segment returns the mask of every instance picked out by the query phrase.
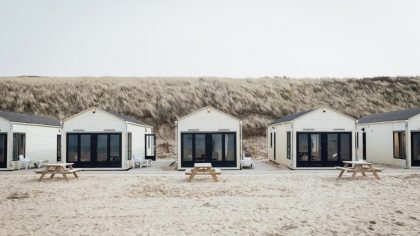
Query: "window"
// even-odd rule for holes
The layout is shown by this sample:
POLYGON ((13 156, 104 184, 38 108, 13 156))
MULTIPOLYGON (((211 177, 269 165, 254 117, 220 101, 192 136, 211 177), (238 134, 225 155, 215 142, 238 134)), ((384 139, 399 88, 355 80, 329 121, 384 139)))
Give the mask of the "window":
POLYGON ((128 152, 128 160, 131 160, 132 158, 132 133, 128 133, 128 150, 127 148, 128 152))
POLYGON ((19 156, 22 155, 26 158, 25 153, 25 140, 26 142, 25 134, 23 133, 13 133, 13 161, 17 161, 19 160, 19 156))
POLYGON ((109 147, 110 156, 109 160, 112 161, 121 161, 120 152, 121 154, 120 145, 120 138, 121 136, 117 134, 111 134, 109 140, 109 147))
POLYGON ((309 161, 309 151, 308 153, 309 147, 308 143, 309 135, 306 133, 299 133, 298 136, 298 141, 297 146, 298 144, 297 157, 298 161, 309 161))
POLYGON ((191 134, 183 134, 181 138, 182 138, 182 161, 192 161, 193 159, 193 135, 191 134))
POLYGON ((222 149, 223 143, 223 135, 221 134, 211 134, 210 136, 210 140, 211 148, 210 146, 211 151, 212 161, 223 161, 223 147, 222 149))
POLYGON ((78 137, 80 137, 76 134, 69 134, 67 137, 67 162, 74 162, 78 161, 78 137))
POLYGON ((97 154, 96 161, 99 162, 107 162, 108 160, 108 135, 106 134, 98 134, 97 137, 97 143, 96 147, 97 151, 96 156, 97 154))
POLYGON ((225 144, 224 148, 225 152, 225 161, 234 161, 235 159, 235 152, 236 154, 235 147, 235 138, 236 140, 235 134, 225 134, 225 144))
POLYGON ((57 135, 57 162, 60 162, 61 160, 61 135, 57 135))
POLYGON ((359 134, 360 133, 356 132, 356 137, 355 148, 358 149, 359 147, 359 134))
POLYGON ((273 142, 272 143, 273 140, 273 134, 274 133, 270 132, 270 148, 272 148, 273 144, 272 146, 273 142))
POLYGON ((287 132, 287 159, 291 159, 291 132, 287 132))
POLYGON ((405 133, 402 131, 398 131, 393 133, 393 142, 394 158, 403 159, 405 159, 405 133))

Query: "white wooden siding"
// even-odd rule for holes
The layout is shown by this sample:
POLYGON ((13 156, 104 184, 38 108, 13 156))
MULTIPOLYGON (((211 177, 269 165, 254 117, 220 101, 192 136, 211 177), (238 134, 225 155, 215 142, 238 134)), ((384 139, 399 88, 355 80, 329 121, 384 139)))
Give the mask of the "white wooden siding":
POLYGON ((103 111, 97 108, 95 113, 88 110, 69 119, 64 121, 63 128, 64 132, 72 132, 75 130, 84 130, 81 132, 122 132, 126 130, 125 121, 107 112, 103 111), (108 131, 110 130, 116 130, 114 131, 108 131))
POLYGON ((298 118, 293 121, 293 128, 295 131, 316 132, 355 132, 355 120, 347 116, 330 109, 324 109, 327 111, 323 113, 323 109, 317 109, 298 118))
MULTIPOLYGON (((271 148, 270 153, 271 154, 269 158, 272 161, 278 164, 286 165, 287 166, 291 168, 292 168, 292 163, 291 159, 287 159, 287 132, 291 130, 289 130, 290 123, 284 123, 286 124, 282 124, 274 125, 275 129, 271 129, 272 134, 273 132, 273 148, 271 148), (276 158, 274 159, 274 144, 276 149, 276 158), (275 144, 274 143, 274 132, 276 135, 276 140, 275 144)), ((269 126, 272 127, 274 126, 269 126)))
MULTIPOLYGON (((63 122, 62 139, 62 160, 65 161, 66 159, 66 139, 67 133, 121 133, 122 145, 121 149, 122 157, 122 169, 126 169, 130 167, 131 162, 127 161, 127 123, 123 120, 116 116, 110 113, 103 111, 97 108, 95 113, 89 110, 67 119, 63 122)), ((99 169, 108 169, 106 168, 96 168, 99 169)))
MULTIPOLYGON (((152 128, 150 127, 146 127, 133 124, 127 124, 127 132, 131 132, 132 134, 132 153, 137 157, 145 158, 145 134, 151 134, 152 132, 152 128)), ((133 165, 132 161, 129 165, 131 168, 133 165)))
POLYGON ((236 170, 240 168, 240 157, 242 153, 241 150, 242 146, 241 133, 240 135, 241 127, 240 120, 236 119, 229 115, 223 113, 215 109, 210 108, 210 112, 205 108, 189 115, 185 117, 178 121, 177 126, 177 137, 178 169, 182 169, 181 164, 181 133, 184 132, 236 132, 237 164, 236 170))
MULTIPOLYGON (((276 124, 276 137, 277 141, 276 150, 276 163, 282 164, 288 166, 289 168, 296 169, 296 148, 297 150, 296 138, 298 132, 352 132, 352 159, 354 160, 356 155, 355 140, 356 120, 350 117, 335 111, 331 109, 325 108, 325 112, 320 108, 295 119, 293 121, 286 123, 276 124), (287 131, 291 131, 291 160, 287 159, 287 131)), ((272 150, 269 149, 269 159, 274 161, 272 150)))
MULTIPOLYGON (((405 121, 399 122, 387 122, 383 123, 363 124, 358 125, 359 135, 359 147, 358 154, 359 159, 362 159, 363 155, 362 150, 363 150, 362 133, 361 129, 365 127, 366 137, 366 160, 372 162, 382 164, 386 164, 404 167, 406 164, 406 160, 394 158, 393 147, 393 131, 405 131, 405 121)), ((407 142, 405 147, 408 148, 407 142)))
MULTIPOLYGON (((25 133, 26 140, 25 141, 25 157, 30 159, 32 161, 42 161, 47 160, 51 163, 56 163, 57 159, 57 136, 59 133, 60 128, 58 127, 39 126, 30 124, 23 124, 13 123, 13 133, 25 133)), ((10 150, 11 156, 13 152, 13 146, 10 150)), ((12 138, 9 142, 12 143, 12 138)))

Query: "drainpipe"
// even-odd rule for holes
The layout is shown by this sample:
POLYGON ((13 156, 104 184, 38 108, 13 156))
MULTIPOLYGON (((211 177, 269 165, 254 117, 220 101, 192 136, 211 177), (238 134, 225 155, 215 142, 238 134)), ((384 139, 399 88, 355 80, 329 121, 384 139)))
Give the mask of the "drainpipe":
POLYGON ((404 149, 405 153, 404 152, 406 163, 406 167, 404 167, 408 169, 410 167, 408 158, 407 153, 408 148, 410 148, 409 146, 407 149, 407 144, 409 143, 408 140, 409 140, 409 136, 412 134, 409 133, 408 124, 408 119, 405 123, 405 145, 404 149))

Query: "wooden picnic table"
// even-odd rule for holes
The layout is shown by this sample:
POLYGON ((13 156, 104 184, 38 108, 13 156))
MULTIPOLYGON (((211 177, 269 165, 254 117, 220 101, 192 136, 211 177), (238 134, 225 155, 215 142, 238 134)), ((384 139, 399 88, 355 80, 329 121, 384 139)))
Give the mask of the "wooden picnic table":
POLYGON ((363 161, 343 161, 344 165, 344 167, 337 167, 338 170, 340 170, 338 177, 342 177, 345 171, 349 172, 353 172, 352 177, 353 179, 355 177, 357 173, 361 173, 364 176, 366 176, 366 172, 372 172, 372 173, 376 179, 380 180, 379 174, 377 173, 382 171, 381 169, 373 167, 374 164, 369 162, 363 161), (351 165, 353 166, 351 168, 350 164, 351 165))
POLYGON ((185 172, 186 175, 189 175, 188 182, 191 182, 195 175, 211 175, 214 181, 217 182, 218 180, 217 175, 220 175, 221 173, 220 169, 217 169, 213 168, 211 163, 195 163, 194 166, 195 167, 191 169, 187 169, 185 172))
POLYGON ((63 175, 64 179, 67 181, 68 181, 67 174, 72 174, 76 177, 74 178, 78 178, 77 172, 81 171, 77 169, 73 169, 73 164, 75 163, 57 163, 53 164, 45 164, 45 169, 40 171, 36 171, 36 174, 41 174, 39 181, 40 181, 48 174, 52 175, 49 177, 52 178, 57 174, 59 174, 63 175))

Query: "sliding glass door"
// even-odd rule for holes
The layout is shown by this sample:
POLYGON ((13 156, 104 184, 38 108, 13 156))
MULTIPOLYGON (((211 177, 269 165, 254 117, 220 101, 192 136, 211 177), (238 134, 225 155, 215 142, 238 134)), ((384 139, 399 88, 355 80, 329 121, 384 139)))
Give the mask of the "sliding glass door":
POLYGON ((420 166, 420 132, 412 132, 411 135, 411 154, 412 158, 411 165, 414 166, 420 166))
POLYGON ((221 133, 181 133, 181 163, 182 167, 192 167, 196 163, 204 163, 202 162, 211 163, 215 167, 236 167, 236 133, 228 132, 230 133, 225 132, 221 133))
POLYGON ((351 160, 352 152, 351 133, 312 133, 302 132, 297 134, 297 167, 331 167, 339 165, 342 165, 342 161, 347 160, 351 160))
POLYGON ((67 133, 67 149, 66 162, 74 163, 74 167, 83 167, 87 168, 92 167, 121 167, 121 133, 67 133))
POLYGON ((0 134, 0 168, 7 168, 7 134, 0 134))

